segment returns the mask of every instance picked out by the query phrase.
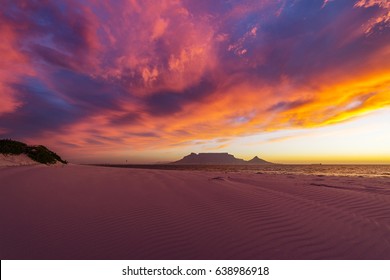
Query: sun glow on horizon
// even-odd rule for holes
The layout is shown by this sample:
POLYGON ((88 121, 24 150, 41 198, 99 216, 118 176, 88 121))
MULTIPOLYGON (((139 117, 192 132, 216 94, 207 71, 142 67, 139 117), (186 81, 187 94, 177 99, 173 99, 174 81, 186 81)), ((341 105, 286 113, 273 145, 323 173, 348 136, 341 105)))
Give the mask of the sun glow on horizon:
POLYGON ((164 149, 129 151, 103 151, 98 154, 98 160, 96 160, 96 154, 91 157, 75 158, 74 162, 87 163, 122 163, 143 164, 166 163, 175 161, 192 152, 198 153, 211 152, 227 152, 239 158, 249 160, 257 156, 273 163, 290 164, 390 164, 390 116, 390 109, 383 109, 349 121, 332 125, 316 128, 272 131, 249 136, 230 138, 221 138, 210 140, 198 140, 183 146, 164 149))

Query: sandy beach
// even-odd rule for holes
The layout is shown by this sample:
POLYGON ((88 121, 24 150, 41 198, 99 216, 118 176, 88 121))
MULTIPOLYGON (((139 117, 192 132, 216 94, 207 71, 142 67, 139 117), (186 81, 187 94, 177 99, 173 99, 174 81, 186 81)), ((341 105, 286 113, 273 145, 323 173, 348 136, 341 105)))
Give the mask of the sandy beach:
POLYGON ((390 259, 390 178, 371 178, 295 175, 277 175, 248 173, 131 169, 72 165, 48 167, 49 166, 0 167, 0 259, 7 259, 390 259))

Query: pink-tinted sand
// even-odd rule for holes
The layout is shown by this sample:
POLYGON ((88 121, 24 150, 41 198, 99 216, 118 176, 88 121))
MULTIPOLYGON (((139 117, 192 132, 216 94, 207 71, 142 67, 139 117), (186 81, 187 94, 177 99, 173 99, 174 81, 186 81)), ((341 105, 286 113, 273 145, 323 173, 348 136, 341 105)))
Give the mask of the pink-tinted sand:
POLYGON ((45 166, 11 167, 0 168, 0 259, 6 259, 390 259, 390 180, 385 178, 330 177, 211 172, 128 169, 69 165, 50 167, 45 166))

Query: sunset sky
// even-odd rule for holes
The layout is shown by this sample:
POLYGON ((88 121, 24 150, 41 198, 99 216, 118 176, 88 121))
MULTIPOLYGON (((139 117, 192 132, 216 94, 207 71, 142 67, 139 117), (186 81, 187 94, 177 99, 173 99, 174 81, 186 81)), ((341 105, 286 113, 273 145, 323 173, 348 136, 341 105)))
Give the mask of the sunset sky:
POLYGON ((227 0, 126 0, 98 1, 94 0, 34 1, 0 0, 0 137, 46 145, 71 162, 150 163, 176 160, 191 152, 228 152, 240 158, 249 159, 256 155, 269 161, 285 163, 390 163, 390 0, 264 0, 257 1, 227 0))

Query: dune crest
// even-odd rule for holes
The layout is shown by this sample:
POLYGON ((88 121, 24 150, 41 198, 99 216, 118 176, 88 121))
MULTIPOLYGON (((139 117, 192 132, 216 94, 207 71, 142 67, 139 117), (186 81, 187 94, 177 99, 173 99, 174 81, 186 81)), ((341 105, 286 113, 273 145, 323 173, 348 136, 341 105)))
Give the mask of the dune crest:
POLYGON ((34 165, 38 164, 38 163, 34 161, 26 155, 25 154, 15 155, 8 155, 0 154, 0 166, 17 166, 30 165, 34 165))
POLYGON ((29 164, 33 160, 34 164, 39 163, 48 165, 63 164, 67 164, 67 161, 62 159, 61 157, 54 152, 50 150, 46 147, 42 145, 38 145, 30 146, 22 142, 9 139, 0 139, 0 155, 2 155, 1 160, 5 166, 12 166, 29 164), (28 157, 31 161, 25 159, 28 157))

